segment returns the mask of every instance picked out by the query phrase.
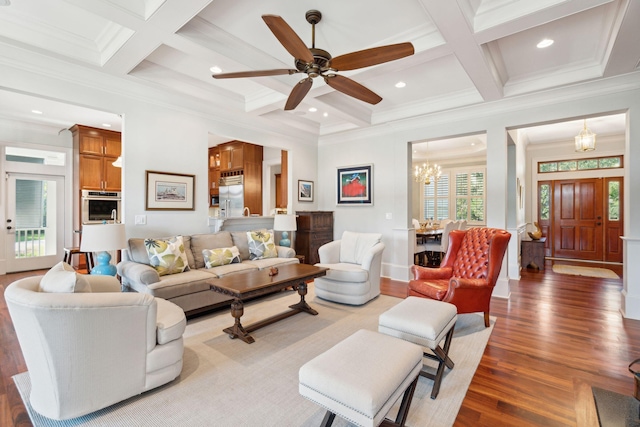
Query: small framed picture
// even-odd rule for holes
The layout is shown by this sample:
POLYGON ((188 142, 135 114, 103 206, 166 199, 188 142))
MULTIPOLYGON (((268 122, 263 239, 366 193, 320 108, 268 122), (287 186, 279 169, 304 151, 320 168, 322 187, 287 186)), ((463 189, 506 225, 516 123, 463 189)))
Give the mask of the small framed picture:
POLYGON ((313 202, 313 197, 314 185, 313 181, 302 180, 298 180, 298 201, 305 202, 313 202))
POLYGON ((372 194, 373 187, 372 168, 372 164, 367 165, 344 167, 337 168, 337 205, 373 205, 372 194))
POLYGON ((146 171, 146 210, 195 210, 194 197, 194 193, 195 175, 180 174, 152 171, 146 171))

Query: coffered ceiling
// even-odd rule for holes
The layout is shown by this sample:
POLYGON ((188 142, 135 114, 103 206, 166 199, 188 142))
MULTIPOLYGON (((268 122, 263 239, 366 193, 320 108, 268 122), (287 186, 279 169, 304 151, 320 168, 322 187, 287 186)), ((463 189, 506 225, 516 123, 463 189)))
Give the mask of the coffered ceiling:
MULTIPOLYGON (((313 135, 321 136, 422 115, 639 71, 640 52, 640 2, 633 0, 341 0, 104 0, 12 0, 8 6, 0 6, 0 65, 7 63, 14 67, 27 66, 35 57, 56 62, 58 73, 61 65, 101 73, 139 86, 141 91, 159 89, 179 99, 197 99, 225 111, 248 117, 262 117, 313 135), (224 72, 294 68, 293 59, 261 19, 262 14, 280 15, 307 45, 311 45, 311 26, 305 19, 305 11, 318 8, 323 15, 315 30, 316 46, 336 56, 355 51, 393 43, 412 42, 416 53, 406 58, 342 73, 380 95, 384 99, 374 106, 337 92, 316 77, 310 92, 294 111, 282 109, 293 87, 303 74, 235 79, 212 79, 210 68, 217 65, 224 72), (555 42, 543 50, 535 46, 544 38, 555 42), (399 81, 407 85, 402 88, 394 87, 399 81)), ((10 117, 16 100, 0 95, 0 115, 10 117)))

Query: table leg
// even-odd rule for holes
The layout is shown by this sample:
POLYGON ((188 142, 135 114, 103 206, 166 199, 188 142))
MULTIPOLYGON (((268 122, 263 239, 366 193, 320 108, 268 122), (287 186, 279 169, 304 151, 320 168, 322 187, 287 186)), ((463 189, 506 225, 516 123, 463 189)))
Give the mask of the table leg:
POLYGON ((289 306, 292 310, 299 310, 317 316, 318 312, 309 306, 305 300, 305 296, 307 293, 307 285, 305 282, 301 282, 297 287, 298 292, 300 296, 300 301, 296 304, 289 306))
POLYGON ((241 324, 240 319, 244 312, 243 303, 240 299, 235 299, 231 304, 231 314, 235 321, 233 326, 224 329, 223 331, 229 335, 229 337, 233 339, 238 338, 247 343, 252 343, 256 340, 249 334, 241 324))

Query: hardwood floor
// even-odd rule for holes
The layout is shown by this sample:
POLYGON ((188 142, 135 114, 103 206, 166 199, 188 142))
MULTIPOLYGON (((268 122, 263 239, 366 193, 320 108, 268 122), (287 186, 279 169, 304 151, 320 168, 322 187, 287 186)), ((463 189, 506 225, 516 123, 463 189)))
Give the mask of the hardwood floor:
MULTIPOLYGON (((545 271, 525 270, 520 281, 511 283, 512 294, 510 300, 492 299, 491 314, 497 318, 494 329, 456 420, 455 426, 582 426, 597 425, 590 390, 591 385, 628 395, 633 395, 633 377, 627 369, 630 362, 640 356, 640 321, 623 319, 619 313, 622 279, 603 279, 557 274, 552 271, 552 261, 547 261, 545 271)), ((0 300, 0 425, 6 427, 31 425, 11 376, 26 370, 3 296, 0 300)), ((382 279, 382 293, 402 297, 406 296, 406 283, 382 279)), ((4 287, 19 277, 37 274, 29 272, 16 275, 0 276, 0 287, 4 296, 4 287)), ((621 266, 584 264, 588 266, 609 268, 622 276, 621 266)))

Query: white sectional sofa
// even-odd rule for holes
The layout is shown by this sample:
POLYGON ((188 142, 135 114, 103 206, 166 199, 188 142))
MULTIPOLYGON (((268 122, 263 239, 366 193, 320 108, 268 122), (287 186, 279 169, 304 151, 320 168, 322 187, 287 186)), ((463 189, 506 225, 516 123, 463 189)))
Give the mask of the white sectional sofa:
POLYGON ((189 267, 188 271, 162 276, 151 265, 144 238, 130 238, 127 247, 123 252, 122 260, 117 267, 122 280, 123 290, 150 294, 170 301, 181 307, 188 316, 230 303, 230 297, 209 290, 209 281, 228 275, 299 262, 294 250, 286 247, 276 246, 277 257, 250 260, 249 244, 246 231, 220 231, 216 233, 182 236, 189 267), (237 246, 242 262, 206 268, 202 251, 206 249, 226 248, 237 246))

